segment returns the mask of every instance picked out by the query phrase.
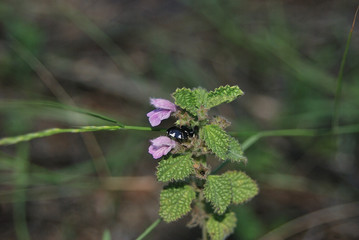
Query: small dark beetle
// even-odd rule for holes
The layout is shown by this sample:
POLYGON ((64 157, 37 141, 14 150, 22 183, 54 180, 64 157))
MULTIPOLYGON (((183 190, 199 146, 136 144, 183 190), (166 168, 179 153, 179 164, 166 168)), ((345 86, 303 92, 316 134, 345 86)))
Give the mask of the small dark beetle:
POLYGON ((195 129, 191 129, 185 126, 179 127, 174 126, 174 127, 169 128, 167 131, 167 135, 172 138, 177 140, 182 141, 186 140, 190 137, 193 137, 195 133, 196 135, 196 129, 199 129, 198 128, 196 125, 195 129))

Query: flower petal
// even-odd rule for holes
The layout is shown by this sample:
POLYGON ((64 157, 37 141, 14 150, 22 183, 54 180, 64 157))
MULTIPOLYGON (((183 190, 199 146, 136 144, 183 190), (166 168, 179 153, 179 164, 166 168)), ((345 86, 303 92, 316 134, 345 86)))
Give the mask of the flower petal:
POLYGON ((152 127, 157 126, 161 123, 161 121, 170 117, 171 113, 171 111, 170 110, 162 109, 155 109, 147 114, 147 117, 149 117, 149 121, 152 127))
POLYGON ((149 148, 149 153, 152 154, 153 158, 156 159, 160 158, 165 155, 169 153, 168 152, 172 149, 170 147, 166 147, 156 148, 155 147, 151 145, 149 148))
POLYGON ((165 136, 161 136, 157 138, 152 140, 151 139, 151 144, 149 147, 148 151, 153 157, 153 158, 157 159, 167 154, 171 151, 171 149, 175 147, 177 143, 173 140, 165 136))
POLYGON ((155 147, 168 146, 175 147, 177 143, 173 140, 166 136, 161 136, 151 140, 152 145, 157 146, 155 147))
POLYGON ((177 110, 176 105, 168 100, 164 99, 156 98, 152 98, 151 97, 150 102, 153 106, 157 108, 170 110, 171 112, 175 112, 177 110))

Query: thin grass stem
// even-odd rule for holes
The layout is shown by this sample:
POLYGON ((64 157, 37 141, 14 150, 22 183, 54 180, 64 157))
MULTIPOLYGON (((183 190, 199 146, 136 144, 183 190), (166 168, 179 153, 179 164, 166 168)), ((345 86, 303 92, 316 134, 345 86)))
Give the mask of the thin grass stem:
POLYGON ((153 222, 138 238, 135 239, 137 240, 141 240, 145 238, 156 226, 157 228, 157 226, 161 221, 161 219, 159 218, 153 222))
POLYGON ((110 58, 116 65, 119 69, 123 69, 127 70, 131 74, 139 75, 139 71, 136 66, 132 61, 130 57, 113 41, 113 39, 102 30, 84 14, 76 9, 70 4, 64 2, 64 1, 60 1, 57 5, 58 10, 78 27, 82 31, 107 53, 110 58))
POLYGON ((319 131, 318 130, 310 129, 285 129, 283 130, 273 130, 260 132, 254 135, 253 135, 245 140, 242 145, 242 150, 244 151, 260 139, 264 137, 283 136, 306 136, 310 137, 315 136, 317 135, 319 131))
POLYGON ((87 115, 102 120, 116 124, 120 126, 124 126, 122 123, 116 120, 98 113, 87 110, 86 109, 68 105, 62 104, 57 102, 47 101, 2 101, 0 104, 0 109, 7 109, 30 107, 28 106, 35 107, 42 107, 47 108, 58 109, 66 111, 75 112, 81 114, 87 115))
POLYGON ((336 89, 334 106, 332 122, 332 129, 334 130, 338 127, 339 117, 339 108, 341 99, 342 91, 342 82, 343 78, 344 68, 349 50, 350 42, 351 42, 352 34, 354 29, 355 23, 359 9, 359 4, 358 6, 355 13, 351 29, 350 30, 346 44, 346 45, 342 58, 338 75, 337 80, 337 84, 336 89))
POLYGON ((26 204, 27 196, 28 174, 28 168, 29 164, 28 157, 28 145, 27 144, 23 145, 18 145, 18 157, 16 162, 15 173, 18 177, 14 179, 15 183, 16 192, 15 190, 12 196, 13 207, 14 226, 17 239, 22 240, 31 240, 30 236, 27 223, 26 216, 26 204))
MULTIPOLYGON (((338 127, 334 130, 328 129, 291 129, 275 130, 265 131, 259 132, 251 136, 245 140, 242 144, 242 150, 245 151, 255 143, 262 138, 267 137, 291 136, 314 137, 314 136, 337 135, 353 133, 359 132, 359 124, 351 125, 338 127)), ((213 170, 211 174, 215 174, 225 166, 230 161, 226 160, 219 165, 215 170, 213 170)))
POLYGON ((103 240, 111 240, 111 234, 109 230, 110 229, 106 229, 103 234, 102 239, 103 240))
POLYGON ((33 139, 40 138, 62 133, 80 133, 84 132, 105 131, 128 130, 151 131, 160 131, 163 129, 152 129, 151 127, 135 126, 83 126, 85 127, 77 128, 71 128, 67 129, 57 128, 53 128, 37 132, 30 133, 12 137, 7 137, 0 139, 0 146, 3 145, 10 145, 15 144, 21 142, 29 141, 33 139))

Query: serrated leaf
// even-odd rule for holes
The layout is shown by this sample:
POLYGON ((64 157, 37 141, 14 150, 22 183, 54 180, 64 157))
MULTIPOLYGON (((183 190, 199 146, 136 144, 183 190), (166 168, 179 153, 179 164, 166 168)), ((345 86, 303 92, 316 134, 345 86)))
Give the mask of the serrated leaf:
POLYGON ((258 187, 256 183, 249 177, 245 173, 236 171, 229 171, 222 175, 212 175, 208 176, 206 184, 204 186, 204 193, 206 200, 210 202, 214 208, 215 212, 219 214, 223 214, 231 203, 239 204, 249 200, 258 194, 258 187))
POLYGON ((194 93, 191 89, 186 88, 182 88, 180 89, 176 89, 176 90, 172 95, 175 100, 175 104, 186 110, 196 116, 197 114, 197 109, 198 109, 196 105, 197 101, 196 97, 194 93))
POLYGON ((157 169, 157 176, 158 180, 163 182, 175 180, 182 180, 189 176, 190 174, 194 173, 193 162, 193 160, 190 154, 185 154, 187 155, 179 155, 171 156, 167 159, 164 159, 160 161, 158 166, 157 169))
POLYGON ((232 198, 231 201, 232 203, 239 204, 249 200, 258 194, 259 189, 255 181, 245 174, 246 173, 235 171, 229 171, 222 175, 223 176, 228 179, 230 183, 231 193, 232 198))
POLYGON ((234 138, 233 137, 229 137, 229 147, 227 153, 226 159, 228 159, 232 161, 232 162, 236 162, 245 161, 247 160, 243 153, 241 146, 238 141, 234 138))
POLYGON ((196 104, 197 108, 200 108, 200 106, 206 106, 208 95, 208 91, 206 89, 200 88, 195 88, 193 91, 196 101, 196 104))
POLYGON ((219 214, 223 214, 226 210, 231 201, 231 185, 228 178, 227 178, 222 175, 211 175, 209 176, 208 176, 206 184, 204 186, 204 193, 206 200, 210 202, 214 208, 215 212, 219 214))
POLYGON ((160 207, 159 214, 163 219, 163 220, 167 222, 171 222, 176 220, 180 218, 186 214, 191 210, 191 203, 196 196, 195 190, 191 186, 187 185, 176 187, 173 186, 162 190, 160 196, 160 207))
POLYGON ((222 240, 226 238, 228 236, 233 233, 236 226, 237 219, 234 213, 230 212, 231 213, 228 213, 223 216, 217 216, 213 215, 207 220, 206 225, 207 230, 209 234, 211 240, 222 240))
POLYGON ((220 158, 224 160, 226 159, 229 147, 229 137, 227 133, 217 125, 207 125, 202 128, 200 132, 200 136, 205 142, 208 148, 220 158))
POLYGON ((222 86, 217 88, 213 91, 209 92, 206 106, 207 108, 211 108, 220 104, 230 102, 234 100, 238 97, 244 94, 242 90, 237 86, 233 86, 225 85, 227 86, 222 86))

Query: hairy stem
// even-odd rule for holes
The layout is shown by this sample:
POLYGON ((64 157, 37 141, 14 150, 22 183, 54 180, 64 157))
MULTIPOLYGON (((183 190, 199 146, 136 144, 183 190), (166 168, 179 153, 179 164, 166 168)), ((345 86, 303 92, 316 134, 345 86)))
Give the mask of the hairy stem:
POLYGON ((202 240, 207 240, 207 229, 205 224, 203 224, 202 229, 202 240))

